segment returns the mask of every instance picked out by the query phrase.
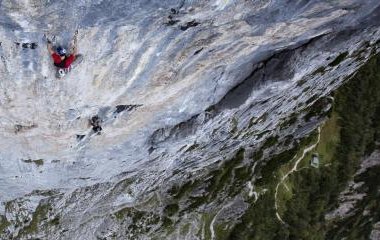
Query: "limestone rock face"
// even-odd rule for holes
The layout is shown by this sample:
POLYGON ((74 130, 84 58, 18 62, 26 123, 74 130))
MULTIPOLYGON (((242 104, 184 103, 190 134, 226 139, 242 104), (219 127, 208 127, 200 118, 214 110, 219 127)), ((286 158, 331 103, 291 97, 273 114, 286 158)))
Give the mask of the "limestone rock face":
POLYGON ((380 4, 379 0, 306 1, 264 0, 217 0, 205 1, 183 0, 77 0, 67 1, 45 0, 1 0, 0 5, 0 168, 1 238, 27 239, 31 237, 48 239, 220 239, 217 226, 237 221, 250 206, 248 199, 255 197, 258 202, 265 191, 254 191, 254 181, 260 177, 253 167, 264 163, 273 156, 288 149, 310 135, 321 125, 332 106, 333 98, 328 96, 364 64, 370 56, 379 51, 380 25, 380 4), (62 79, 55 78, 55 68, 46 48, 45 35, 55 39, 54 45, 68 48, 75 30, 79 30, 78 47, 85 60, 62 79), (213 173, 226 172, 225 177, 234 176, 224 189, 223 177, 212 178, 213 173), (231 160, 235 167, 252 171, 247 173, 228 172, 231 160), (317 114, 308 115, 311 105, 320 103, 317 114))

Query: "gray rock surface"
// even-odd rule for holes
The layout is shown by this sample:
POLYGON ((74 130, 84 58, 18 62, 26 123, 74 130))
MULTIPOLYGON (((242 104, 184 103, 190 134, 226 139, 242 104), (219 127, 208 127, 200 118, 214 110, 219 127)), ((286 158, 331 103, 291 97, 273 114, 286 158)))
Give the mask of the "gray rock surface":
MULTIPOLYGON (((51 208, 47 221, 51 221, 59 214, 60 224, 39 229, 33 236, 45 239, 117 239, 148 239, 159 236, 175 239, 182 235, 178 229, 173 232, 162 230, 161 213, 169 188, 196 179, 202 179, 210 169, 217 169, 223 161, 234 156, 241 147, 257 150, 270 136, 277 136, 279 143, 291 134, 295 139, 304 137, 317 128, 324 119, 316 117, 307 122, 300 119, 286 129, 281 129, 280 124, 294 112, 302 112, 320 98, 327 96, 362 65, 370 55, 371 48, 380 38, 380 3, 376 0, 308 1, 260 0, 245 1, 219 0, 207 1, 179 0, 158 1, 80 0, 67 1, 33 0, 1 0, 0 5, 0 149, 0 200, 3 204, 2 210, 10 224, 5 235, 26 240, 30 234, 20 231, 30 224, 27 220, 37 209, 38 203, 48 203, 51 208), (67 46, 76 29, 79 29, 79 52, 84 55, 84 62, 63 79, 56 79, 54 67, 45 47, 43 35, 56 36, 58 43, 67 46), (132 217, 120 224, 112 214, 126 207, 134 207, 131 217, 143 210, 152 214, 138 219, 132 217), (102 132, 95 134, 89 120, 98 115, 102 132), (127 233, 122 230, 134 224, 141 230, 127 233), (337 62, 342 53, 346 59, 337 62)), ((190 211, 177 219, 182 223, 188 223, 192 233, 183 237, 187 239, 203 239, 200 215, 190 211)), ((220 210, 240 199, 227 199, 204 207, 213 212, 221 211, 216 221, 229 217, 220 210)), ((286 147, 264 151, 264 158, 286 147)), ((240 215, 235 210, 230 216, 240 215)))

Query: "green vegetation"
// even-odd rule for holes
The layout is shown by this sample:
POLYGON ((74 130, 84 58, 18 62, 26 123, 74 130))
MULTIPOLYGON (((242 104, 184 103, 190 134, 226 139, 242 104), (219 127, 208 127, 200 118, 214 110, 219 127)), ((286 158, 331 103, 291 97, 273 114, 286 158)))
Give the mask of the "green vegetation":
MULTIPOLYGON (((239 175, 235 174, 235 167, 242 163, 244 155, 244 150, 242 149, 236 152, 235 157, 225 162, 216 170, 209 172, 207 180, 191 180, 186 183, 180 187, 174 186, 169 190, 169 194, 175 199, 180 199, 184 197, 184 196, 188 196, 190 199, 191 204, 188 208, 194 208, 209 201, 209 200, 213 200, 216 195, 221 190, 228 187, 232 188, 229 184, 235 176, 235 181, 241 181, 241 179, 248 179, 250 173, 245 173, 245 176, 242 171, 239 175), (198 189, 199 188, 205 188, 205 195, 198 196, 189 196, 194 189, 198 189)), ((229 192, 236 191, 231 188, 229 192)))
POLYGON ((271 132, 270 130, 266 130, 257 135, 257 140, 261 139, 263 136, 271 132))
POLYGON ((46 203, 40 203, 37 207, 33 214, 32 219, 28 225, 20 230, 18 236, 25 236, 29 234, 38 233, 36 232, 41 231, 41 226, 43 225, 43 221, 47 220, 47 215, 50 208, 51 210, 51 208, 50 204, 46 203))
POLYGON ((317 152, 321 161, 321 164, 328 164, 332 162, 336 149, 340 142, 340 128, 338 124, 338 117, 336 113, 333 113, 330 118, 324 125, 321 131, 321 137, 320 142, 317 147, 315 151, 316 152, 317 152))
POLYGON ((181 226, 180 230, 181 236, 184 236, 189 233, 191 224, 189 223, 184 224, 186 225, 181 226))
POLYGON ((179 208, 178 204, 170 204, 166 206, 164 210, 164 214, 168 216, 172 216, 176 213, 178 212, 179 208))
POLYGON ((297 86, 299 87, 303 85, 307 82, 305 79, 302 79, 297 82, 297 86))
POLYGON ((237 129, 238 124, 238 120, 234 117, 233 119, 232 117, 231 124, 231 133, 233 134, 237 132, 238 128, 237 129))
POLYGON ((343 53, 342 53, 335 58, 334 61, 333 61, 328 65, 331 67, 337 66, 338 65, 347 57, 349 53, 347 51, 343 53))
POLYGON ((302 93, 306 93, 309 89, 310 91, 310 88, 312 87, 308 86, 302 90, 302 93))
MULTIPOLYGON (((331 111, 325 111, 325 109, 329 103, 328 99, 324 97, 319 99, 312 105, 304 110, 305 111, 308 113, 304 116, 304 120, 307 121, 314 117, 322 118, 327 116, 330 112, 331 111)), ((315 95, 306 103, 308 104, 317 99, 317 96, 315 95)))
POLYGON ((298 147, 294 147, 281 153, 273 157, 262 166, 260 172, 262 177, 258 180, 256 184, 259 186, 264 186, 268 184, 268 182, 270 183, 273 178, 273 176, 276 172, 276 171, 279 167, 280 166, 289 162, 296 154, 298 150, 298 147))
MULTIPOLYGON (((179 215, 193 211, 199 207, 211 203, 220 203, 225 200, 225 196, 232 197, 242 192, 242 189, 246 187, 246 182, 251 179, 252 175, 251 168, 244 165, 243 163, 245 150, 241 149, 236 152, 234 157, 225 161, 215 170, 211 170, 207 175, 207 176, 199 180, 190 180, 181 186, 174 186, 168 191, 172 198, 171 203, 165 207, 164 212, 165 216, 174 216, 175 213, 179 215), (185 201, 181 205, 175 203, 180 201, 185 201)), ((210 239, 211 236, 210 227, 211 222, 216 213, 202 212, 202 210, 197 210, 201 212, 203 216, 202 220, 206 237, 206 239, 210 239)), ((215 233, 220 240, 220 236, 228 236, 225 229, 227 223, 219 223, 214 226, 215 233)), ((253 158, 261 158, 263 154, 262 150, 253 154, 253 158)), ((173 221, 166 221, 168 225, 174 224, 173 221)))
POLYGON ((325 72, 325 69, 327 69, 323 66, 320 67, 312 73, 312 75, 316 75, 321 74, 322 76, 325 72))
POLYGON ((277 143, 278 143, 278 138, 280 137, 276 136, 272 136, 268 138, 263 145, 262 148, 265 149, 269 148, 273 146, 277 143))
MULTIPOLYGON (((340 120, 342 128, 341 133, 341 143, 337 150, 337 167, 339 186, 343 188, 345 182, 353 179, 353 175, 356 171, 360 163, 360 158, 368 155, 378 148, 375 143, 380 140, 380 56, 372 58, 350 82, 340 90, 347 94, 341 94, 336 97, 338 102, 337 107, 338 111, 341 112, 340 120)), ((369 222, 372 221, 376 222, 380 220, 380 205, 378 201, 380 195, 378 191, 380 183, 379 175, 380 171, 378 166, 355 178, 357 182, 361 181, 365 182, 363 191, 368 195, 357 207, 359 211, 348 219, 335 223, 337 227, 329 229, 328 236, 332 239, 340 239, 344 237, 348 237, 348 239, 368 239, 371 228, 369 222), (366 207, 368 209, 371 216, 363 216, 362 213, 366 207)))
POLYGON ((261 149, 253 153, 252 158, 255 162, 259 160, 261 160, 261 159, 263 156, 263 150, 261 149))
POLYGON ((170 218, 164 217, 160 217, 159 213, 151 212, 147 212, 137 209, 133 207, 126 207, 121 209, 114 213, 115 219, 122 223, 127 223, 125 230, 127 234, 132 234, 132 235, 136 234, 147 233, 151 230, 152 226, 159 224, 161 222, 163 227, 166 229, 170 229, 170 226, 173 224, 170 218), (129 221, 125 221, 126 218, 129 221))
POLYGON ((236 225, 231 231, 228 239, 273 239, 280 238, 283 236, 288 236, 289 232, 288 229, 284 228, 276 218, 275 201, 274 195, 277 184, 283 175, 283 172, 290 167, 293 163, 294 158, 300 151, 314 142, 316 138, 316 134, 312 133, 309 137, 303 139, 293 147, 273 157, 263 165, 260 168, 261 178, 256 181, 255 185, 257 189, 267 190, 266 191, 255 204, 253 198, 250 202, 251 206, 242 217, 241 222, 236 225))
POLYGON ((315 94, 313 96, 309 98, 306 102, 306 105, 310 104, 319 98, 319 95, 315 94))
POLYGON ((0 235, 10 224, 7 220, 5 216, 1 215, 0 216, 0 235))
POLYGON ((322 66, 323 67, 320 67, 316 70, 315 71, 313 74, 319 74, 319 72, 322 76, 325 72, 326 68, 322 66))
POLYGON ((42 166, 44 164, 44 160, 42 159, 38 159, 34 160, 30 159, 25 159, 27 160, 22 160, 23 162, 28 163, 33 163, 37 165, 37 167, 42 166))
POLYGON ((217 223, 219 224, 214 223, 214 226, 213 224, 216 239, 221 240, 225 240, 229 239, 229 235, 228 235, 231 230, 231 227, 234 225, 228 222, 223 222, 221 223, 217 223))
MULTIPOLYGON (((357 74, 357 75, 335 93, 335 101, 334 108, 326 115, 331 116, 322 129, 320 137, 320 141, 315 150, 306 155, 299 166, 299 170, 289 176, 279 189, 278 198, 281 217, 286 224, 282 224, 277 220, 274 205, 274 194, 275 186, 290 167, 289 161, 316 137, 310 139, 299 145, 274 157, 261 167, 262 178, 255 182, 256 188, 269 190, 260 197, 256 203, 251 202, 251 206, 229 235, 229 239, 340 239, 347 237, 347 239, 368 239, 372 224, 380 220, 379 185, 380 167, 372 169, 365 174, 357 177, 357 181, 365 181, 365 187, 361 190, 369 195, 359 205, 359 211, 353 216, 346 220, 337 220, 331 223, 325 221, 325 214, 336 207, 338 194, 346 187, 348 181, 352 180, 354 175, 358 168, 362 157, 367 155, 377 148, 375 144, 380 138, 380 56, 372 58, 357 74), (319 153, 321 163, 319 169, 309 167, 310 158, 313 152, 319 153), (370 212, 370 217, 363 216, 364 208, 370 212)), ((323 98, 315 102, 306 116, 306 120, 322 114, 321 109, 328 103, 323 98)), ((333 66, 337 65, 347 57, 348 52, 338 56, 330 65, 333 66)))
POLYGON ((126 207, 114 213, 115 217, 119 220, 121 221, 125 219, 128 215, 129 216, 133 217, 132 216, 136 218, 142 218, 144 214, 144 212, 138 211, 133 208, 129 207, 126 207))
POLYGON ((297 113, 292 113, 287 120, 286 120, 280 125, 280 129, 285 129, 297 122, 298 116, 297 118, 297 113))
MULTIPOLYGON (((211 239, 211 234, 210 230, 208 226, 210 226, 211 223, 214 216, 215 215, 213 215, 206 213, 207 214, 203 214, 201 221, 203 222, 202 225, 203 226, 205 226, 204 230, 205 238, 206 239, 211 239)), ((198 233, 199 236, 201 236, 202 229, 200 229, 200 231, 198 233)))
POLYGON ((57 216, 49 222, 54 225, 59 225, 60 223, 60 218, 61 217, 57 216))
POLYGON ((242 217, 239 223, 234 227, 229 235, 229 239, 268 239, 276 239, 276 236, 282 236, 287 234, 282 231, 286 231, 277 220, 275 216, 274 201, 274 187, 270 187, 267 192, 260 197, 260 200, 255 203, 251 199, 251 206, 242 217))

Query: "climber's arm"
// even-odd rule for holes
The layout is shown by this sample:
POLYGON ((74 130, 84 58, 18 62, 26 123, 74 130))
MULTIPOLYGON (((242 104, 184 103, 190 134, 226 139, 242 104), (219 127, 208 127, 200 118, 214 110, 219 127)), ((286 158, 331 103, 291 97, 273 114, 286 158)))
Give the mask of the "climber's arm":
POLYGON ((54 52, 53 47, 51 43, 47 43, 47 49, 51 56, 54 52))

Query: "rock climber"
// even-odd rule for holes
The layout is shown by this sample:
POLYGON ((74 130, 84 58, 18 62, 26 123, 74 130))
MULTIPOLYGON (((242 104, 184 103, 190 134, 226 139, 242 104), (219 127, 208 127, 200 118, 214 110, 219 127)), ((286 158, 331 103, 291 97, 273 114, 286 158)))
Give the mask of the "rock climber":
POLYGON ((61 46, 58 46, 55 52, 52 43, 52 41, 48 40, 47 43, 47 48, 53 59, 54 63, 55 66, 59 68, 69 68, 74 61, 75 61, 77 53, 77 40, 76 35, 77 37, 77 33, 76 31, 73 41, 72 47, 70 53, 68 53, 66 49, 61 46))
POLYGON ((60 46, 56 48, 56 52, 54 51, 52 46, 51 43, 48 43, 48 50, 52 57, 54 62, 54 65, 59 68, 69 68, 72 63, 74 62, 76 53, 76 48, 74 48, 74 50, 71 54, 67 55, 67 50, 60 46))

